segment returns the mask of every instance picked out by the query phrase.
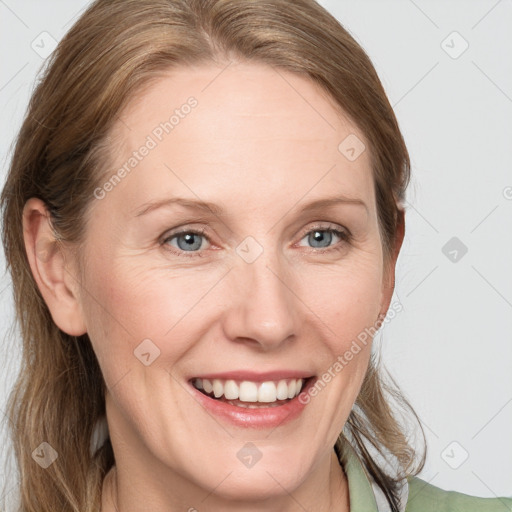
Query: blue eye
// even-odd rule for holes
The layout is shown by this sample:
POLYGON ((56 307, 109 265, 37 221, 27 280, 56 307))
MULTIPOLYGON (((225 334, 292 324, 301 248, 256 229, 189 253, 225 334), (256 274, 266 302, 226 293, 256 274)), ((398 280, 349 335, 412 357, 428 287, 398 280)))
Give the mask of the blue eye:
POLYGON ((202 248, 202 240, 208 239, 204 234, 204 230, 186 230, 171 235, 163 240, 162 244, 172 247, 171 252, 187 257, 196 256, 202 257, 204 255, 197 251, 202 248), (177 246, 169 243, 173 240, 176 240, 177 246), (190 254, 184 254, 186 253, 192 253, 190 254))
MULTIPOLYGON (((205 234, 206 229, 193 230, 191 229, 172 234, 164 239, 160 244, 164 246, 171 252, 179 256, 190 257, 205 257, 203 249, 205 249, 203 242, 210 239, 205 234)), ((339 242, 333 244, 333 238, 338 238, 343 242, 349 242, 351 238, 350 233, 346 230, 317 226, 305 233, 301 240, 307 239, 311 249, 315 250, 314 252, 324 253, 333 250, 341 250, 345 244, 339 242)))
MULTIPOLYGON (((348 232, 332 228, 316 227, 306 233, 306 234, 301 240, 307 239, 313 249, 324 249, 331 250, 331 244, 333 240, 333 236, 338 238, 343 241, 348 241, 350 237, 348 232)), ((332 247, 333 249, 336 247, 332 247)))

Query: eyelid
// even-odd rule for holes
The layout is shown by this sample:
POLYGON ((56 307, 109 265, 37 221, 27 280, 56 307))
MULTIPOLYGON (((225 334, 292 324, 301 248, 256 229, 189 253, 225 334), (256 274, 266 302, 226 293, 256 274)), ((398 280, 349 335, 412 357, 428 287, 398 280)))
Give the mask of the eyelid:
POLYGON ((316 230, 331 231, 338 231, 344 233, 348 236, 352 236, 350 230, 344 226, 327 222, 319 221, 314 223, 312 226, 309 226, 303 230, 301 235, 301 239, 305 236, 311 232, 316 230))
MULTIPOLYGON (((324 249, 310 247, 308 252, 324 253, 339 249, 339 245, 343 243, 347 243, 351 241, 352 235, 349 229, 343 226, 325 221, 317 221, 312 226, 308 226, 303 229, 299 238, 299 242, 306 236, 315 230, 335 232, 340 236, 341 241, 334 245, 324 249)), ((167 245, 168 241, 182 234, 197 234, 207 239, 208 243, 212 244, 210 238, 206 233, 208 228, 203 226, 199 227, 192 227, 184 226, 175 231, 166 232, 161 239, 160 245, 167 245)), ((166 250, 179 256, 190 257, 203 257, 205 250, 197 251, 183 251, 172 246, 166 250)))
POLYGON ((317 223, 305 229, 300 236, 299 241, 294 246, 299 244, 302 239, 314 231, 324 231, 334 233, 340 238, 340 241, 326 248, 305 247, 300 245, 306 253, 319 254, 329 254, 333 252, 344 250, 347 244, 351 243, 353 238, 352 234, 349 229, 341 225, 329 223, 317 222, 317 223))
MULTIPOLYGON (((207 239, 210 244, 212 243, 209 237, 206 233, 207 229, 206 227, 189 227, 185 226, 177 229, 179 231, 172 231, 164 233, 159 243, 161 246, 168 245, 167 242, 176 237, 183 234, 188 234, 190 233, 200 235, 207 239)), ((168 251, 177 255, 183 255, 186 257, 200 257, 204 256, 203 251, 183 251, 171 246, 172 247, 167 249, 168 251)))
POLYGON ((194 227, 185 225, 184 227, 174 228, 178 230, 177 231, 173 229, 165 232, 161 237, 164 242, 167 239, 172 238, 178 235, 188 233, 195 233, 203 235, 207 238, 209 237, 206 234, 207 228, 203 226, 199 227, 194 227))

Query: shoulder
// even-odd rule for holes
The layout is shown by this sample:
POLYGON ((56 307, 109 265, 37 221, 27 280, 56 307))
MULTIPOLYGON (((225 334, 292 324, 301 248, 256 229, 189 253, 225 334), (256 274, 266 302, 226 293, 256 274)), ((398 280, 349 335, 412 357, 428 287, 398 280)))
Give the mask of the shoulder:
POLYGON ((407 504, 405 512, 512 512, 512 498, 503 497, 489 498, 476 497, 453 491, 447 491, 432 485, 417 477, 408 477, 409 489, 407 504))

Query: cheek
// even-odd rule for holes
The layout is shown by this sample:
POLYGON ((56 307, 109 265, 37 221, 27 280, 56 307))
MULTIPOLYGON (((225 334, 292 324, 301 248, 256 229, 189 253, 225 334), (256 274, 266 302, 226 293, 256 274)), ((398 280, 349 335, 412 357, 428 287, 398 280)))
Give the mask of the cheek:
POLYGON ((376 325, 380 309, 382 270, 377 254, 359 252, 350 265, 346 262, 338 267, 306 274, 302 282, 300 297, 308 297, 307 304, 315 323, 314 335, 322 332, 322 344, 312 345, 311 350, 321 369, 317 381, 303 400, 311 404, 314 417, 321 418, 325 428, 322 432, 323 438, 334 443, 347 419, 358 394, 368 367, 371 350, 373 329, 376 325))
POLYGON ((198 272, 191 268, 175 271, 150 265, 124 261, 105 258, 105 260, 89 270, 87 288, 90 292, 85 303, 85 315, 88 321, 88 332, 99 359, 104 361, 103 369, 112 373, 114 378, 134 364, 137 369, 139 363, 134 357, 134 353, 142 342, 159 354, 159 360, 155 360, 156 367, 165 361, 168 366, 189 348, 191 340, 200 338, 203 324, 215 314, 212 308, 220 308, 210 301, 207 294, 220 280, 226 270, 218 268, 210 271, 198 272), (202 325, 199 316, 206 319, 202 325), (153 346, 145 340, 152 340, 153 346))
POLYGON ((382 288, 382 267, 377 258, 370 255, 359 253, 353 264, 341 265, 337 268, 321 269, 315 272, 304 273, 304 277, 301 281, 300 297, 307 297, 307 306, 318 318, 318 322, 324 324, 331 332, 332 348, 339 352, 343 350, 347 342, 355 338, 366 329, 376 324, 381 306, 382 288))

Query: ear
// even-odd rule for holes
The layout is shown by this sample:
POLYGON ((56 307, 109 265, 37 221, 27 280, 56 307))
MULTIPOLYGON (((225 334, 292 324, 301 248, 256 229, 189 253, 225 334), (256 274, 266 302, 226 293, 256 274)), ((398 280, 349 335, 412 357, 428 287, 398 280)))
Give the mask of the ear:
POLYGON ((44 202, 37 198, 31 198, 25 204, 23 212, 23 228, 25 247, 32 274, 55 323, 60 329, 70 335, 78 336, 87 332, 80 304, 78 291, 80 287, 79 281, 70 262, 74 263, 74 255, 66 249, 64 245, 57 237, 52 227, 50 215, 44 202))
POLYGON ((381 307, 379 315, 379 319, 384 319, 389 308, 395 286, 395 268, 398 257, 403 241, 405 233, 405 214, 403 209, 399 209, 397 213, 397 224, 395 240, 391 256, 384 271, 381 300, 381 307))

